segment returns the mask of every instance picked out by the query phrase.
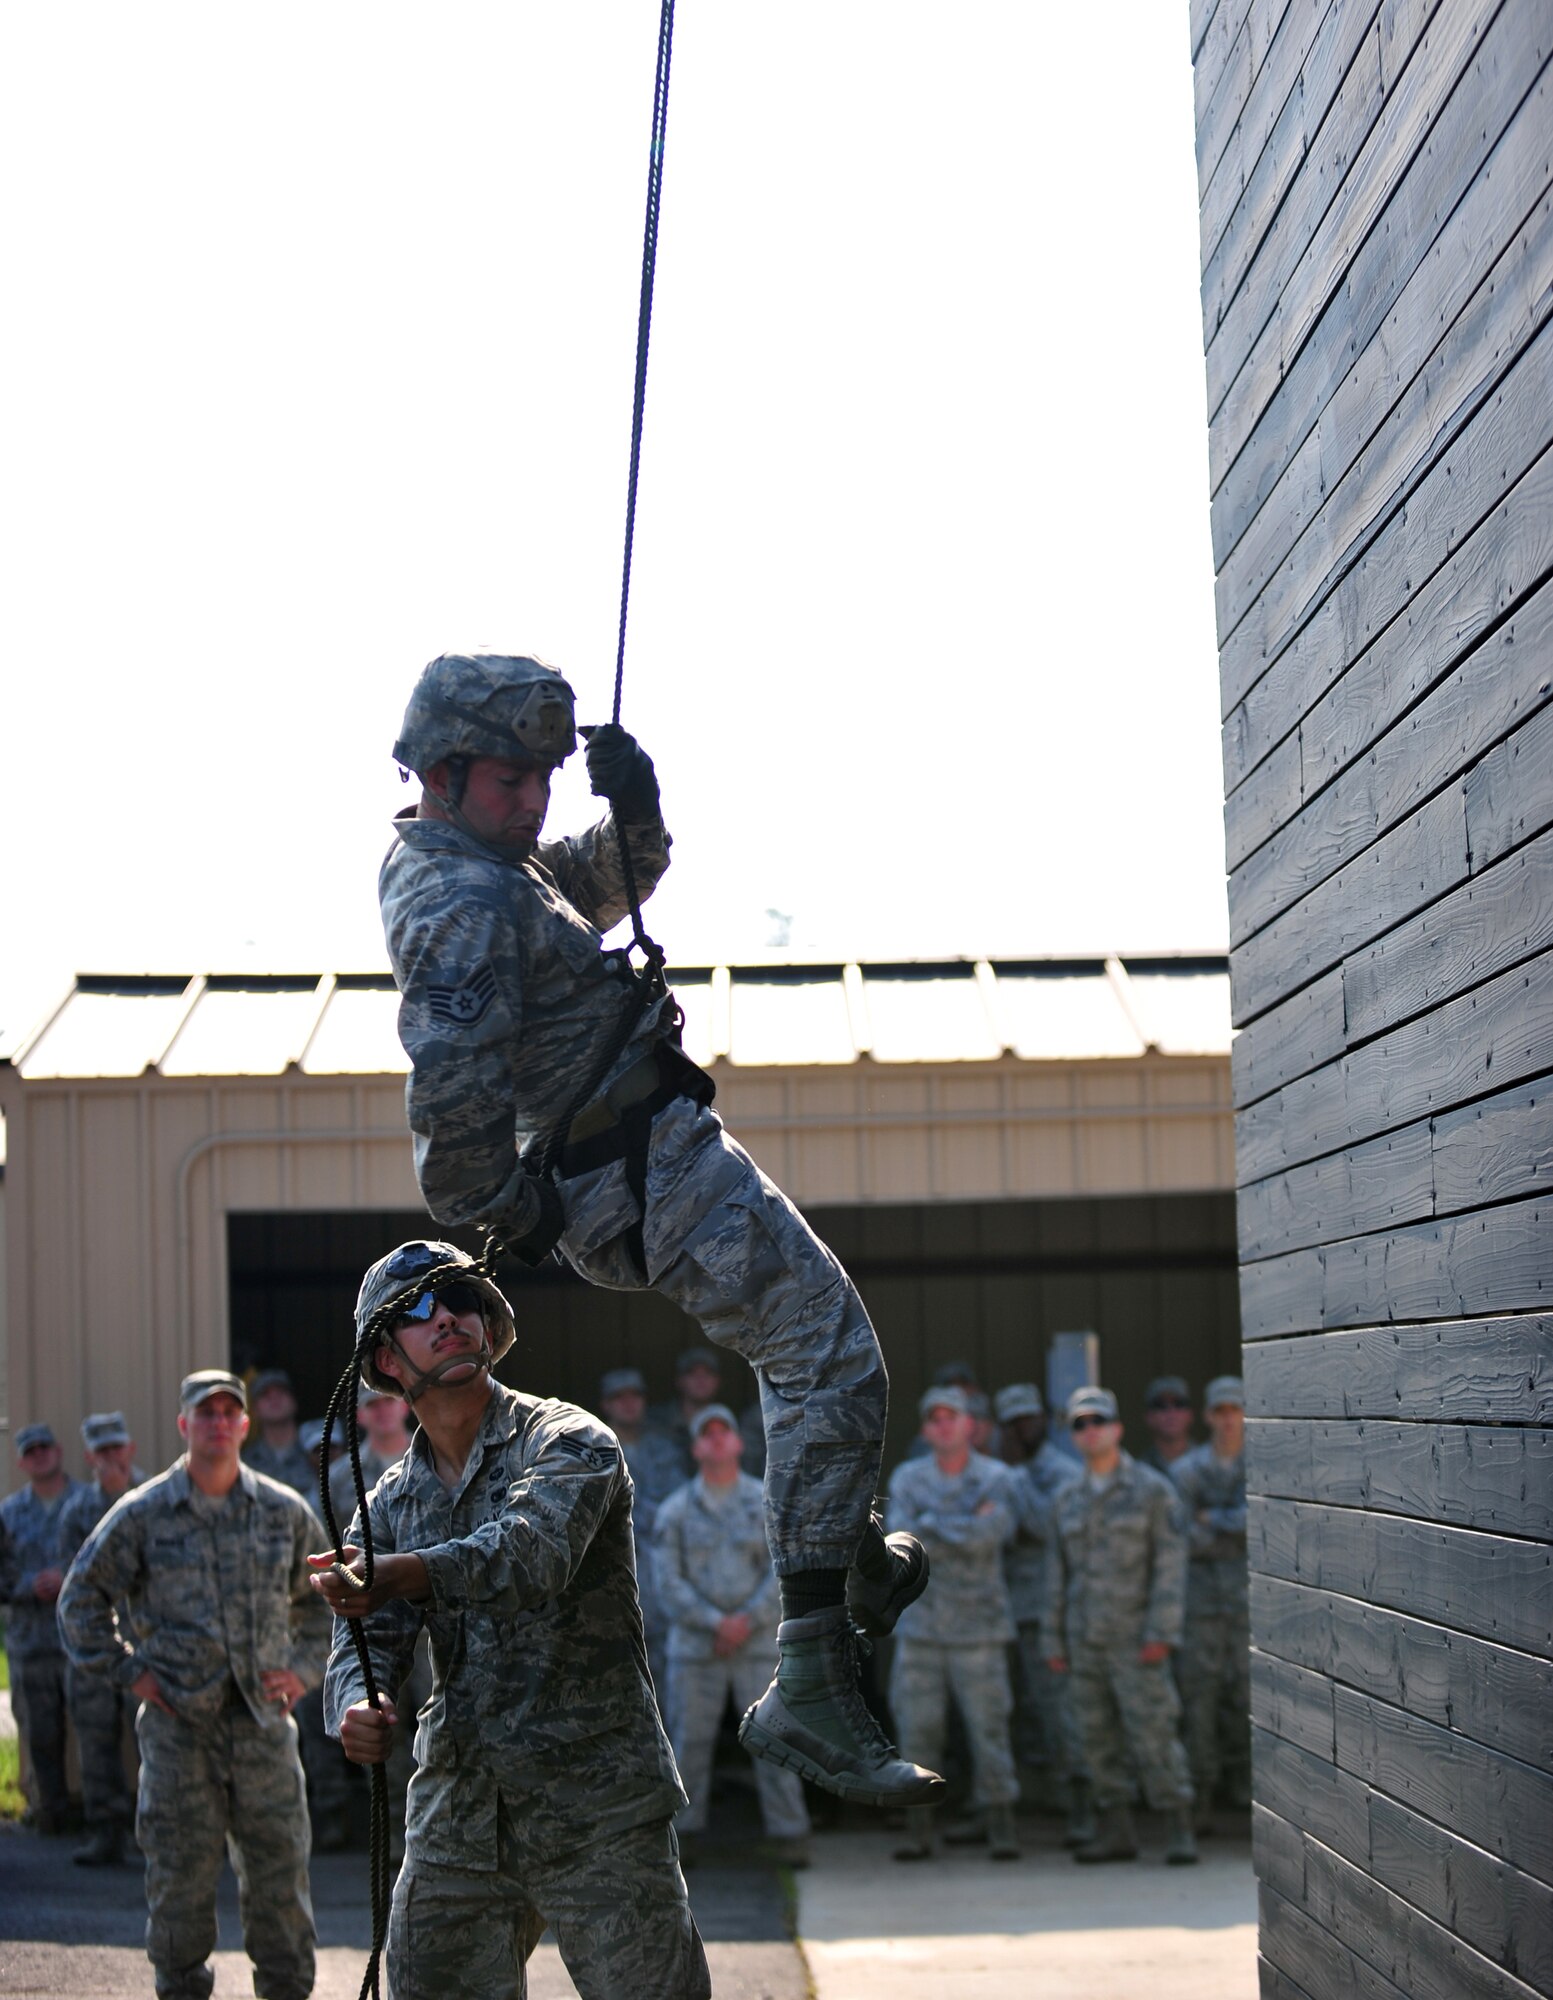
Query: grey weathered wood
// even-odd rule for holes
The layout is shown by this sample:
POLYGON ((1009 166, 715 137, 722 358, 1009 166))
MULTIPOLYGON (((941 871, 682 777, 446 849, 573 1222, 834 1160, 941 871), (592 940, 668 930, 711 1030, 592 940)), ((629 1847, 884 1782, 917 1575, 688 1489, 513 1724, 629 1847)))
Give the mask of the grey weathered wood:
MULTIPOLYGON (((1312 713, 1247 780, 1245 816, 1226 812, 1225 827, 1247 937, 1345 865, 1488 753, 1553 698, 1553 580, 1548 580, 1503 624, 1399 717, 1389 721, 1332 781, 1283 818, 1271 836, 1262 833, 1278 810, 1263 798, 1263 771, 1278 785, 1287 743, 1299 747, 1295 784, 1312 788, 1305 753, 1320 729, 1334 730, 1334 716, 1312 713), (1232 849, 1241 839, 1262 842, 1236 860, 1232 849)), ((1547 339, 1547 392, 1553 405, 1553 327, 1547 339)), ((1335 704, 1345 697, 1347 682, 1340 682, 1327 699, 1335 704)), ((1544 498, 1553 505, 1553 451, 1544 498)), ((1553 413, 1540 419, 1553 437, 1553 413)))
POLYGON ((1199 195, 1205 194, 1222 162, 1223 155, 1246 112, 1256 81, 1265 66, 1270 47, 1288 8, 1289 0, 1252 0, 1218 81, 1196 121, 1196 143, 1199 195))
POLYGON ((1191 0, 1194 97, 1194 128, 1201 123, 1222 76, 1249 10, 1250 0, 1191 0))
MULTIPOLYGON (((1525 86, 1536 72, 1522 67, 1542 25, 1537 0, 1476 0, 1476 4, 1442 8, 1430 26, 1431 61, 1404 67, 1375 120, 1366 104, 1354 121, 1366 140, 1289 273, 1280 259, 1258 258, 1207 350, 1211 486, 1216 491, 1292 365, 1342 291, 1345 274, 1359 262, 1360 280, 1339 306, 1350 315, 1361 347, 1433 236, 1501 131, 1515 100, 1501 110, 1501 74, 1513 65, 1525 86), (1431 172, 1415 189, 1401 171, 1427 138, 1431 172), (1378 224, 1392 239, 1389 256, 1378 242, 1368 266, 1358 256, 1378 224), (1472 118, 1477 101, 1495 105, 1492 128, 1472 118), (1469 75, 1469 89, 1456 88, 1469 75)), ((1302 174, 1284 209, 1294 210, 1308 187, 1316 205, 1323 198, 1318 178, 1302 174)))
POLYGON ((1411 1905, 1447 1922, 1465 1941, 1543 1994, 1553 1993, 1553 1893, 1545 1885, 1389 1798, 1373 1793, 1369 1801, 1370 1867, 1378 1881, 1411 1905))
MULTIPOLYGON (((1210 493, 1216 490, 1245 437, 1238 433, 1218 464, 1212 438, 1226 423, 1225 396, 1271 322, 1275 328, 1284 295, 1293 303, 1316 288, 1313 279, 1319 266, 1310 253, 1329 217, 1341 216, 1336 204, 1353 169, 1363 162, 1366 143, 1389 107, 1386 50, 1391 41, 1414 47, 1434 9, 1424 0, 1386 0, 1376 32, 1364 37, 1319 120, 1298 169, 1279 198, 1249 262, 1230 286, 1227 272, 1212 291, 1204 290, 1204 324, 1210 428, 1210 493)), ((1393 102, 1399 72, 1392 63, 1393 102)))
POLYGON ((1400 1127, 1364 1144, 1310 1161, 1242 1188, 1238 1208, 1240 1253, 1243 1265, 1320 1244, 1335 1245, 1346 1239, 1547 1191, 1553 1184, 1553 1132, 1548 1109, 1549 1083, 1545 1077, 1492 1094, 1435 1119, 1400 1127))
POLYGON ((1266 1652, 1254 1649, 1251 1656, 1251 1713, 1253 1721, 1272 1736, 1294 1744, 1330 1764, 1336 1761, 1335 1738, 1334 1687, 1331 1679, 1266 1652))
POLYGON ((1348 958, 1340 971, 1321 982, 1320 1004, 1311 1001, 1267 1037, 1270 1053, 1262 1074, 1313 1057, 1304 1067, 1311 1070, 1348 1045, 1358 1044, 1386 1030, 1403 1017, 1420 1014, 1553 947, 1553 834, 1551 830, 1500 860, 1488 853, 1481 857, 1486 871, 1348 958), (1342 1015, 1342 1040, 1332 1040, 1333 1015, 1342 1015), (1340 976, 1340 998, 1334 1006, 1329 983, 1340 976))
MULTIPOLYGON (((1330 0, 1294 0, 1281 19, 1250 91, 1199 202, 1200 271, 1205 269, 1238 208, 1250 176, 1254 174, 1275 134, 1302 110, 1299 82, 1319 41, 1333 38, 1337 11, 1330 0)), ((1373 16, 1378 0, 1366 0, 1365 10, 1373 16)))
POLYGON ((1290 1582, 1287 1578, 1254 1574, 1249 1584, 1257 1649, 1414 1713, 1553 1775, 1553 1663, 1532 1653, 1510 1648, 1338 1593, 1290 1582))
POLYGON ((1264 1887, 1259 1898, 1259 1944, 1264 1955, 1319 2000, 1409 2000, 1402 1990, 1353 1953, 1344 1942, 1296 1906, 1264 1887))
POLYGON ((1287 1974, 1259 1953, 1257 1965, 1259 2000, 1311 2000, 1311 1996, 1287 1974))
POLYGON ((1357 1774, 1338 1765, 1334 1754, 1318 1754, 1270 1731, 1257 1719, 1252 1727, 1252 1750, 1256 1798, 1311 1837, 1363 1866, 1368 1864, 1368 1807, 1366 1786, 1357 1774))
POLYGON ((1443 1116, 1433 1122, 1433 1169, 1436 1215, 1553 1188, 1553 1123, 1549 1111, 1549 1081, 1545 1079, 1500 1093, 1460 1111, 1443 1116))
POLYGON ((1553 1425, 1553 1314, 1533 1315, 1396 1327, 1386 1326, 1257 1343, 1244 1351, 1243 1366, 1249 1417, 1376 1418, 1418 1422, 1477 1422, 1506 1425, 1553 1425))
POLYGON ((1199 248, 1204 344, 1210 339, 1223 309, 1240 283, 1305 156, 1360 45, 1372 33, 1380 0, 1367 0, 1357 8, 1306 0, 1292 8, 1253 92, 1249 118, 1241 119, 1199 204, 1199 248))
POLYGON ((1298 1905, 1303 1902, 1305 1887, 1305 1843, 1299 1828, 1258 1800, 1253 1803, 1251 1818, 1253 1862, 1258 1879, 1298 1905))
POLYGON ((1413 1808, 1546 1885, 1553 1883, 1553 1778, 1408 1712, 1342 1686, 1334 1690, 1337 1764, 1376 1790, 1413 1808))
POLYGON ((1529 1986, 1455 1938, 1432 1916, 1417 1910, 1341 1856, 1313 1842, 1307 1842, 1306 1912, 1322 1927, 1347 1941, 1383 1977, 1389 1978, 1412 2000, 1537 2000, 1529 1986))
POLYGON ((1553 1540, 1553 1431, 1493 1426, 1282 1418, 1252 1420, 1246 1433, 1249 1490, 1259 1494, 1401 1515, 1494 1533, 1553 1540))
POLYGON ((1375 1139, 1243 1186, 1237 1204, 1240 1257, 1245 1265, 1297 1249, 1419 1220, 1437 1213, 1433 1166, 1434 1133, 1426 1120, 1385 1133, 1375 1139))
POLYGON ((1232 949, 1230 967, 1234 1020, 1241 1026, 1288 997, 1356 951, 1462 884, 1471 874, 1464 792, 1450 786, 1258 933, 1232 949))
POLYGON ((1487 1093, 1493 1084, 1526 1081, 1553 1068, 1553 963, 1546 953, 1467 991, 1428 1014, 1409 1021, 1236 1114, 1237 1175, 1250 1183, 1309 1159, 1350 1146, 1434 1112, 1443 1113, 1487 1093))
POLYGON ((1553 717, 1540 713, 1468 772, 1463 785, 1468 838, 1475 871, 1479 871, 1543 829, 1553 818, 1553 717))
POLYGON ((1460 1216, 1446 1217, 1394 1231, 1291 1253, 1241 1268, 1242 1336, 1248 1340, 1369 1323, 1385 1318, 1406 1321, 1539 1309, 1553 1300, 1553 1270, 1547 1257, 1547 1232, 1553 1225, 1553 1204, 1544 1196, 1460 1216))
POLYGON ((1553 1553, 1543 1544, 1348 1510, 1253 1497, 1247 1513, 1251 1571, 1375 1604, 1505 1646, 1546 1656, 1553 1648, 1553 1553))
POLYGON ((1335 571, 1347 569, 1396 501, 1490 389, 1548 308, 1525 298, 1536 317, 1529 327, 1506 307, 1499 290, 1546 262, 1545 222, 1538 212, 1548 184, 1546 72, 1519 107, 1434 245, 1408 278, 1383 324, 1354 358, 1352 328, 1343 355, 1307 346, 1299 368, 1329 367, 1327 383, 1276 400, 1215 497, 1212 510, 1219 633, 1227 640, 1259 597, 1265 600, 1260 632, 1281 642, 1303 605, 1326 595, 1335 571), (1270 588, 1297 537, 1305 544, 1279 589, 1270 588))
POLYGON ((1242 1110, 1286 1083, 1318 1067, 1342 1053, 1347 1044, 1345 1001, 1345 968, 1337 967, 1249 1024, 1232 1042, 1233 1099, 1242 1110))

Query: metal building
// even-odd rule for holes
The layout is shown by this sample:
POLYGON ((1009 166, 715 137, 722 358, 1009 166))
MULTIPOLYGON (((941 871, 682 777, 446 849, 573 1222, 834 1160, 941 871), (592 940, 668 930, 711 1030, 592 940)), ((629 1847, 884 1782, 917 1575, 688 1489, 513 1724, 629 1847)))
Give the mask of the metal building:
MULTIPOLYGON (((911 1429, 914 1393, 943 1359, 967 1357, 989 1385, 1043 1373, 1047 1337, 1066 1328, 1098 1332, 1107 1375, 1135 1411, 1144 1381, 1167 1364, 1200 1381, 1238 1355, 1227 963, 1220 957, 691 967, 670 974, 686 1013, 686 1050, 715 1074, 723 1118, 848 1262, 873 1312, 897 1386, 891 1448, 911 1429)), ((308 1413, 318 1409, 348 1349, 351 1302, 364 1264, 427 1223, 411 1171, 394 988, 387 973, 80 977, 45 1024, 0 1062, 0 1099, 10 1148, 4 1179, 7 1424, 43 1416, 67 1437, 86 1409, 124 1407, 149 1465, 174 1454, 176 1384, 188 1368, 225 1362, 289 1367, 308 1413)), ((541 1391, 592 1401, 601 1369, 630 1359, 661 1394, 693 1326, 659 1299, 594 1292, 556 1266, 504 1274, 519 1295, 521 1342, 506 1373, 541 1391)), ((730 1356, 730 1394, 750 1393, 730 1356)))

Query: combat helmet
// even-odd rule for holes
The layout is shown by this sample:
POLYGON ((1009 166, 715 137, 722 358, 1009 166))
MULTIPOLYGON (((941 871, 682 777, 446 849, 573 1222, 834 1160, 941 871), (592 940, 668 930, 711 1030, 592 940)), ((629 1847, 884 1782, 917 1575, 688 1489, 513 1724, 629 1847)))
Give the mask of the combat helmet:
POLYGON ((527 755, 551 765, 560 764, 576 747, 574 691, 557 669, 531 656, 477 651, 439 655, 424 668, 412 693, 392 755, 399 764, 421 776, 442 760, 527 755))
MULTIPOLYGON (((478 1268, 473 1258, 453 1244, 432 1240, 411 1240, 371 1265, 362 1282, 354 1312, 358 1346, 375 1314, 395 1302, 407 1316, 429 1289, 435 1291, 445 1284, 467 1285, 481 1297, 485 1320, 484 1362, 493 1364, 509 1351, 515 1340, 515 1323, 511 1305, 499 1287, 478 1268), (427 1273, 435 1273, 428 1289, 419 1282, 427 1273)), ((378 1344, 397 1345, 389 1329, 358 1359, 361 1377, 369 1386, 394 1396, 408 1396, 412 1401, 452 1370, 468 1364, 464 1355, 427 1372, 413 1371, 418 1379, 409 1387, 382 1373, 374 1364, 378 1344)))

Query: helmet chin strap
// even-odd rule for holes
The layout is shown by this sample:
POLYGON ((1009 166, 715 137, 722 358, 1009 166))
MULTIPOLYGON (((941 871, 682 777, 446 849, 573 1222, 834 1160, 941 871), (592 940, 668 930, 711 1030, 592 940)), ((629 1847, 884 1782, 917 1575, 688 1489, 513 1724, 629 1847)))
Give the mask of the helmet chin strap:
POLYGON ((493 1350, 487 1330, 483 1328, 480 1349, 474 1357, 464 1354, 452 1355, 425 1371, 416 1367, 392 1332, 384 1336, 384 1342, 391 1347, 413 1380, 400 1383, 399 1391, 413 1406, 427 1390, 443 1387, 463 1387, 492 1364, 493 1350), (469 1371, 456 1383, 451 1379, 458 1370, 469 1371))
POLYGON ((508 863, 525 860, 534 853, 537 842, 528 838, 506 842, 494 840, 476 830, 457 804, 451 798, 435 792, 423 784, 423 790, 436 801, 439 815, 445 818, 483 850, 502 862, 508 863))

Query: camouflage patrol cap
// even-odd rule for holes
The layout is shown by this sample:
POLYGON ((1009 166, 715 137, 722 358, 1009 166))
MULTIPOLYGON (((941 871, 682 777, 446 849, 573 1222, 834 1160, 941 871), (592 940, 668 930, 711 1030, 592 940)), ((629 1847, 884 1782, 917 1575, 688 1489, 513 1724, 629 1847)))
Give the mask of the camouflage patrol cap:
POLYGON ((242 1378, 227 1370, 207 1369, 193 1372, 184 1378, 180 1387, 180 1407, 184 1410, 191 1409, 219 1394, 227 1394, 236 1398, 246 1412, 248 1405, 248 1392, 242 1378))
POLYGON ((734 1432, 739 1434, 739 1426, 737 1418, 728 1406, 718 1403, 712 1403, 701 1408, 690 1421, 688 1434, 694 1442, 712 1422, 721 1422, 734 1432))
POLYGON ((1225 1405, 1245 1406, 1245 1390, 1242 1378, 1235 1375, 1222 1375, 1210 1381, 1205 1392, 1204 1407, 1210 1409, 1225 1405))
POLYGON ((414 687, 392 755, 398 763, 424 777, 432 766, 448 758, 530 756, 552 766, 561 763, 576 748, 574 692, 559 671, 534 657, 479 651, 443 654, 426 665, 414 687))
POLYGON ((1117 1400, 1112 1391, 1096 1386, 1083 1386, 1072 1393, 1066 1405, 1066 1418, 1069 1424, 1079 1415, 1096 1415, 1107 1421, 1115 1422, 1119 1415, 1117 1400))
POLYGON ((1190 1390, 1185 1378, 1178 1375, 1163 1375, 1150 1381, 1145 1392, 1145 1408, 1152 1408, 1164 1397, 1169 1396, 1190 1404, 1190 1390))
POLYGON ((646 1394, 646 1382, 641 1370, 630 1367, 622 1367, 605 1372, 600 1381, 600 1399, 607 1401, 626 1393, 646 1394))
MULTIPOLYGON (((492 1364, 510 1349, 515 1339, 515 1323, 511 1305, 496 1284, 475 1268, 475 1260, 457 1246, 441 1241, 417 1239, 401 1245, 371 1266, 363 1279, 355 1309, 355 1324, 358 1343, 374 1314, 394 1300, 402 1299, 406 1312, 420 1294, 416 1281, 429 1271, 441 1270, 433 1285, 467 1283, 483 1297, 492 1364)), ((359 1362, 362 1381, 390 1396, 403 1397, 404 1386, 376 1368, 375 1347, 359 1362)))
POLYGON ((935 1409, 948 1408, 960 1414, 971 1414, 971 1401, 965 1389, 954 1383, 929 1388, 919 1400, 919 1416, 924 1422, 935 1409))
POLYGON ((80 1427, 83 1444, 86 1450, 93 1452, 114 1446, 129 1444, 132 1440, 126 1419, 122 1412, 114 1412, 91 1414, 84 1418, 80 1427))
MULTIPOLYGON (((298 1441, 303 1451, 310 1455, 318 1450, 322 1445, 325 1428, 325 1419, 312 1419, 301 1424, 298 1431, 298 1441)), ((337 1444, 344 1442, 337 1429, 333 1442, 337 1444)))
POLYGON ((14 1441, 18 1456, 24 1455, 29 1451, 40 1446, 52 1446, 58 1443, 51 1427, 46 1423, 38 1422, 22 1426, 16 1431, 14 1441))
POLYGON ((1000 1424, 1020 1417, 1045 1415, 1045 1406, 1038 1387, 1031 1383, 1018 1383, 1006 1386, 997 1392, 993 1405, 995 1417, 1000 1424))

